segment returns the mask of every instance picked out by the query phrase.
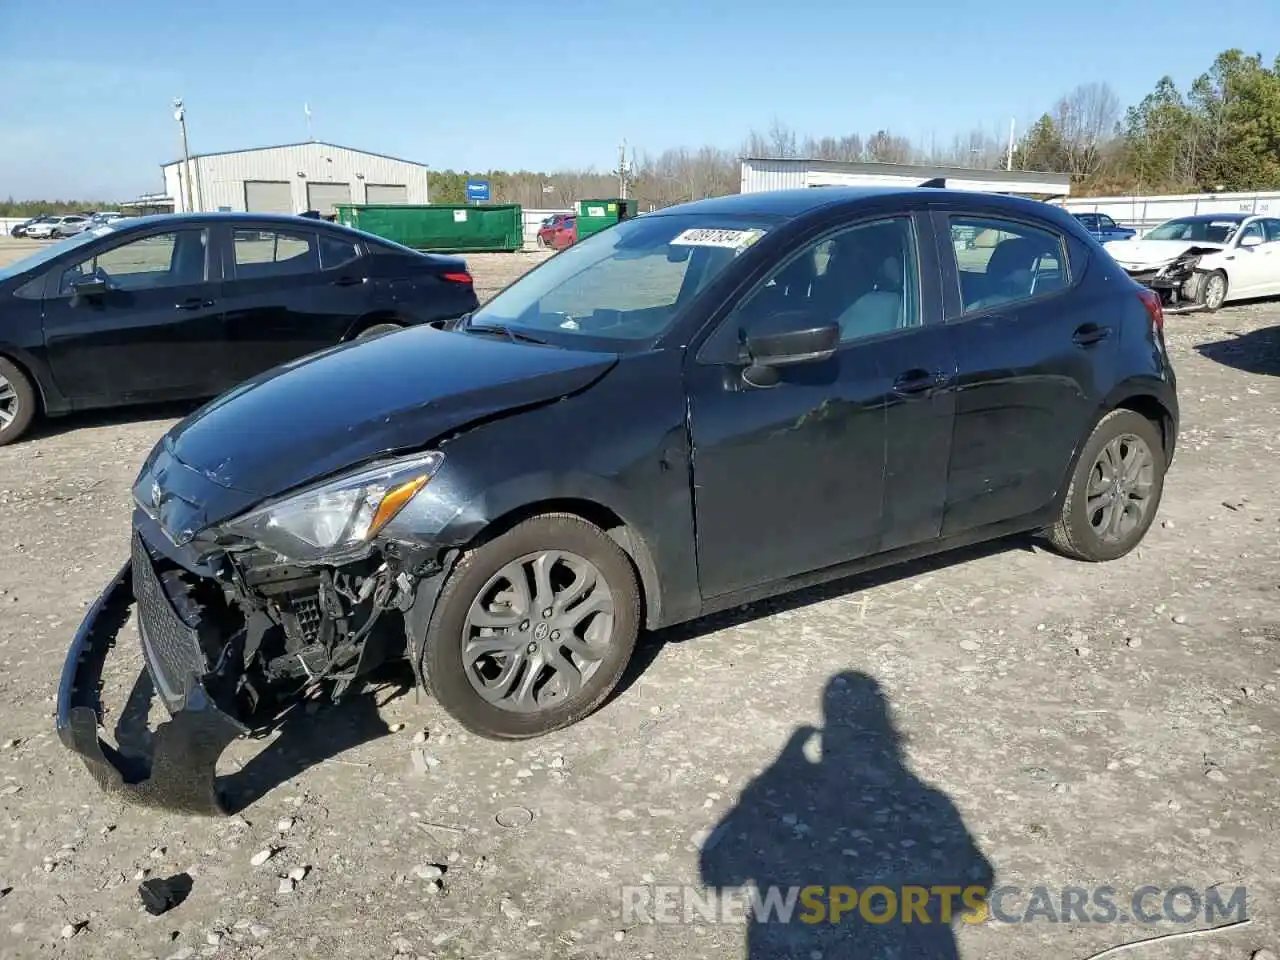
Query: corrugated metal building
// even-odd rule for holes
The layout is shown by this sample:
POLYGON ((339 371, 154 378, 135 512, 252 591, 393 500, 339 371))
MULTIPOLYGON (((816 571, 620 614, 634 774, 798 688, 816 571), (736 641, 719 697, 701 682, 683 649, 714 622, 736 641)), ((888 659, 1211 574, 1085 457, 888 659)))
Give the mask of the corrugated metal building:
POLYGON ((741 193, 786 189, 828 186, 918 186, 931 181, 941 181, 947 188, 1050 198, 1069 196, 1071 179, 1068 174, 994 170, 871 162, 847 162, 800 158, 748 158, 741 160, 741 193))
POLYGON ((175 212, 224 210, 294 214, 314 210, 330 215, 338 203, 428 203, 428 168, 423 164, 327 143, 315 141, 192 156, 189 177, 185 175, 182 159, 163 165, 165 192, 173 200, 175 212))

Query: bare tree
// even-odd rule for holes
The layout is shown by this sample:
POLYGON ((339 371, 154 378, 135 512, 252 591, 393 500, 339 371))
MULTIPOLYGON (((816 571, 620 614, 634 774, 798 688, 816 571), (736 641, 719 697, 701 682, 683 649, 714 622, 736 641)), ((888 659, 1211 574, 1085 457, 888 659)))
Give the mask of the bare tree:
POLYGON ((1099 168, 1103 154, 1103 147, 1112 135, 1121 113, 1120 101, 1107 83, 1088 83, 1079 86, 1058 101, 1051 114, 1056 129, 1061 139, 1067 172, 1078 178, 1091 177, 1099 168))

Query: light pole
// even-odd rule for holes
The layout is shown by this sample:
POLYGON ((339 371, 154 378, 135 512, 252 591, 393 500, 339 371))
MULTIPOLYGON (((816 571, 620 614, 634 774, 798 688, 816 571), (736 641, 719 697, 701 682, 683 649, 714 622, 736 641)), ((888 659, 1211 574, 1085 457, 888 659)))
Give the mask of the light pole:
POLYGON ((185 118, 185 112, 182 98, 175 98, 172 102, 174 109, 174 118, 180 126, 183 154, 182 183, 185 199, 185 212, 194 212, 193 194, 191 180, 191 168, 187 128, 185 118))

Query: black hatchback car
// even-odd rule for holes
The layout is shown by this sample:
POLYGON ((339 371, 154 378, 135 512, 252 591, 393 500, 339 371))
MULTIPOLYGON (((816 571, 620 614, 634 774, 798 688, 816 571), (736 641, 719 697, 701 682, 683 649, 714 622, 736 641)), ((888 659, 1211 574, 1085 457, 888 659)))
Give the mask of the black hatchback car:
POLYGON ((1021 531, 1043 530, 1064 554, 1096 562, 1129 553, 1154 521, 1177 436, 1178 406, 1158 298, 1129 279, 1071 215, 1031 200, 926 189, 792 191, 699 201, 626 221, 558 254, 449 329, 421 327, 330 350, 243 384, 177 425, 155 448, 137 477, 130 557, 85 618, 67 658, 58 699, 58 730, 105 786, 193 810, 217 808, 212 761, 231 738, 258 728, 278 693, 325 681, 337 696, 386 657, 407 657, 420 681, 464 727, 490 738, 530 738, 581 720, 607 698, 629 661, 638 633, 851 572, 1021 531), (153 779, 127 773, 98 737, 97 681, 105 653, 135 599, 145 660, 172 719, 158 732, 153 779))
POLYGON ((358 231, 298 217, 227 213, 144 217, 97 226, 0 270, 0 446, 20 438, 40 411, 52 416, 82 409, 155 401, 207 398, 269 368, 337 343, 410 325, 454 318, 475 308, 478 302, 464 259, 425 254, 358 231))

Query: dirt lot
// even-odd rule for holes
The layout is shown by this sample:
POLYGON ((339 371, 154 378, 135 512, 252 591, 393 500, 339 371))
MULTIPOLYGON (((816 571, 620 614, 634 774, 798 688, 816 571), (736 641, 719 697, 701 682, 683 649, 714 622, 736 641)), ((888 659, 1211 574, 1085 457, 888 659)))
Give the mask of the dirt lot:
MULTIPOLYGON (((651 924, 622 914, 622 885, 767 883, 982 882, 1021 887, 1002 904, 1006 916, 1023 916, 1033 887, 1114 887, 1123 913, 1133 889, 1151 883, 1150 910, 1174 887, 1247 889, 1248 927, 1144 947, 1125 956, 1152 958, 1248 957, 1258 947, 1279 945, 1275 902, 1280 886, 1280 749, 1280 502, 1275 459, 1280 446, 1280 303, 1168 319, 1183 408, 1183 434, 1159 521, 1141 551, 1110 565, 1073 564, 1026 538, 742 610, 647 639, 624 691, 599 713, 571 730, 524 745, 499 745, 462 734, 431 702, 392 690, 319 711, 266 743, 238 743, 227 754, 227 772, 247 803, 237 817, 216 822, 124 808, 104 798, 52 734, 53 698, 66 646, 84 610, 126 556, 129 484, 141 459, 179 411, 89 416, 53 424, 31 441, 1 450, 0 704, 0 957, 159 957, 721 958, 895 956, 834 942, 842 927, 810 927, 798 953, 777 952, 736 923, 651 924), (188 900, 155 919, 139 907, 137 879, 188 871, 195 881, 188 900), (870 683, 879 683, 900 736, 892 739, 870 683), (442 864, 441 891, 429 877, 442 864)), ((1115 943, 1207 926, 1203 910, 1188 923, 992 922, 955 926, 959 956, 997 960, 1086 957, 1115 943)), ((470 257, 482 289, 493 291, 532 257, 470 257)), ((124 643, 108 695, 124 694, 141 661, 124 643)), ((955 955, 948 932, 934 930, 903 956, 955 955)))

